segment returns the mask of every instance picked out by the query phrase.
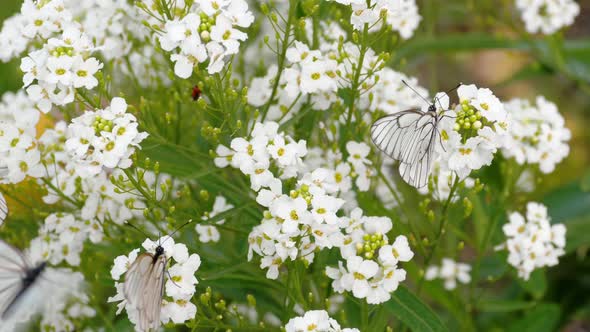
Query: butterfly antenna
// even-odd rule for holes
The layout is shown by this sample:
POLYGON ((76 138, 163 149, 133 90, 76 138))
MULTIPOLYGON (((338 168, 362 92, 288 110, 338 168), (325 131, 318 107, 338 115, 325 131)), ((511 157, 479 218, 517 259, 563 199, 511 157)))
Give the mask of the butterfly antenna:
POLYGON ((458 89, 461 85, 462 85, 464 84, 460 82, 457 86, 451 89, 446 92, 447 94, 453 91, 458 89))
POLYGON ((411 86, 404 80, 402 79, 403 84, 405 85, 428 104, 430 105, 431 104, 429 100, 428 100, 424 97, 416 90, 411 86))
POLYGON ((167 236, 169 237, 165 239, 164 242, 166 241, 179 231, 181 229, 187 225, 193 222, 192 218, 191 220, 190 218, 187 222, 180 226, 169 235, 167 236))
MULTIPOLYGON (((457 86, 445 92, 446 95, 448 96, 449 93, 453 91, 458 89, 461 85, 464 85, 461 83, 460 82, 457 86)), ((434 101, 438 103, 441 109, 443 109, 442 104, 440 102, 439 98, 435 96, 434 101)))
POLYGON ((129 226, 133 228, 142 234, 147 238, 150 238, 150 236, 142 230, 133 224, 128 221, 125 221, 125 225, 129 226))

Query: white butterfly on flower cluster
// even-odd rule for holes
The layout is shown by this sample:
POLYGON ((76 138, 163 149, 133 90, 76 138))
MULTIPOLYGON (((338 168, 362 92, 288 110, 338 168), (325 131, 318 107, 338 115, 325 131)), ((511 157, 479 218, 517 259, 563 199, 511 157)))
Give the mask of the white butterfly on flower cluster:
MULTIPOLYGON (((375 121, 371 127, 371 137, 374 144, 383 152, 390 157, 400 162, 399 167, 399 172, 405 182, 414 187, 419 188, 423 187, 427 184, 433 162, 436 144, 440 142, 440 133, 437 126, 444 117, 445 109, 437 110, 436 104, 438 100, 436 96, 426 112, 418 108, 407 110, 384 116, 375 121)), ((420 95, 404 81, 401 81, 427 102, 425 98, 420 95)))

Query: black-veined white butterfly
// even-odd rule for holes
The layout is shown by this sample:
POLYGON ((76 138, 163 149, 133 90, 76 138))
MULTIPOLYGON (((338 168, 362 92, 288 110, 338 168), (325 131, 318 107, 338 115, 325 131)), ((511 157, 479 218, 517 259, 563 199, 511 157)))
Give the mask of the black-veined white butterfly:
POLYGON ((24 254, 18 249, 0 240, 0 310, 2 320, 8 320, 16 311, 19 306, 37 284, 46 268, 47 262, 42 262, 33 266, 24 254))
MULTIPOLYGON (((438 101, 436 97, 425 112, 420 109, 411 109, 384 116, 375 121, 371 127, 371 138, 375 145, 388 156, 400 162, 398 171, 406 183, 417 188, 421 188, 427 184, 434 157, 435 147, 440 140, 440 133, 438 129, 439 122, 444 116, 444 110, 439 113, 435 104, 438 101)), ((429 102, 403 80, 402 82, 427 102, 429 102)))
MULTIPOLYGON (((125 274, 125 278, 123 290, 125 298, 131 305, 135 307, 138 313, 138 323, 140 330, 144 331, 155 330, 160 326, 160 319, 161 307, 164 291, 164 284, 167 268, 168 258, 163 246, 163 242, 158 242, 154 254, 146 252, 139 255, 131 265, 125 274)), ((166 238, 171 238, 176 232, 193 221, 190 219, 188 222, 180 226, 171 234, 166 238)), ((129 225, 143 233, 141 230, 131 224, 127 223, 129 225)))

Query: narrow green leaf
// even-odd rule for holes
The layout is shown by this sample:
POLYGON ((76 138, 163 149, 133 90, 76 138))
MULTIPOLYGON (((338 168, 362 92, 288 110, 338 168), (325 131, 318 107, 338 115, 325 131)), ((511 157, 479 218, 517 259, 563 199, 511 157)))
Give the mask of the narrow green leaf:
POLYGON ((404 286, 400 286, 393 294, 391 300, 385 304, 388 310, 413 331, 417 332, 426 331, 432 332, 437 331, 448 331, 438 316, 424 303, 404 286))
POLYGON ((500 300, 491 300, 487 301, 481 301, 478 305, 478 310, 485 312, 509 312, 528 309, 533 307, 537 304, 534 302, 522 301, 500 300))

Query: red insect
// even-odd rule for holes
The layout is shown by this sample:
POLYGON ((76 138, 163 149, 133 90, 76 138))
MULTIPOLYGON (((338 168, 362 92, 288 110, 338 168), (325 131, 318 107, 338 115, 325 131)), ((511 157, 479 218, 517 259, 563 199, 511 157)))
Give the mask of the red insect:
POLYGON ((196 85, 192 88, 192 92, 191 94, 194 101, 197 101, 200 97, 202 92, 198 85, 196 85))

